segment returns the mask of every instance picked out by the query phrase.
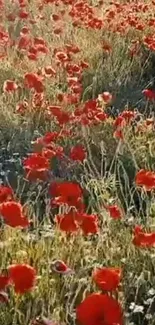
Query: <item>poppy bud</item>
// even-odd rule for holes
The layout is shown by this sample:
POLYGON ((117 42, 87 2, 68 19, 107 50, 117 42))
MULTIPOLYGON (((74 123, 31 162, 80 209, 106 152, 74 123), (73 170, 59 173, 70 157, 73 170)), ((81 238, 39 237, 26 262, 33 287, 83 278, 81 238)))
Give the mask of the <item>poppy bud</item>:
POLYGON ((69 274, 73 274, 75 272, 67 266, 64 262, 60 260, 55 260, 57 261, 53 261, 51 264, 51 269, 56 272, 56 273, 65 275, 69 274))

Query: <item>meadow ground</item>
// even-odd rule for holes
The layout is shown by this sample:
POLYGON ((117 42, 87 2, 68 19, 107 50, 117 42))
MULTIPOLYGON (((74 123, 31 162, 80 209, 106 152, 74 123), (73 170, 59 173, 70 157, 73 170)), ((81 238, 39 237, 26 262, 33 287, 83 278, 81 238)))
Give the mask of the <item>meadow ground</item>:
POLYGON ((155 325, 155 320, 155 136, 155 32, 155 1, 67 0, 0 0, 0 198, 0 325, 155 325))

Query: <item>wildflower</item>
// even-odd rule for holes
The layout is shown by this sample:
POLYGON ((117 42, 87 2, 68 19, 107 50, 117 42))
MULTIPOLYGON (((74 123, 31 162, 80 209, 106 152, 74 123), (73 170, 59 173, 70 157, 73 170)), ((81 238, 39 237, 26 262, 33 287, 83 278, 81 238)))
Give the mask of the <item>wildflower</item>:
POLYGON ((41 181, 43 182, 47 181, 49 176, 49 172, 47 170, 39 171, 35 170, 31 170, 27 172, 25 176, 26 179, 31 182, 41 181))
POLYGON ((12 199, 14 194, 12 188, 7 186, 1 185, 0 186, 0 203, 2 203, 6 201, 8 201, 12 199))
POLYGON ((120 128, 125 126, 126 124, 125 120, 122 115, 119 115, 114 121, 113 125, 117 128, 119 129, 120 128))
POLYGON ((121 140, 124 140, 123 130, 119 128, 117 128, 114 133, 114 135, 113 133, 114 138, 121 140))
POLYGON ((63 63, 68 61, 69 59, 69 58, 68 54, 62 51, 57 51, 55 54, 55 56, 58 61, 59 62, 63 63))
POLYGON ((147 170, 142 169, 138 172, 137 173, 135 178, 135 182, 137 186, 143 186, 146 191, 150 191, 155 188, 155 173, 151 171, 147 171, 147 170))
POLYGON ((23 164, 24 167, 26 171, 36 171, 41 172, 49 169, 50 165, 49 164, 49 160, 41 155, 42 154, 33 153, 35 154, 31 154, 28 158, 24 159, 23 164))
POLYGON ((128 123, 135 118, 137 113, 135 111, 125 110, 121 113, 121 115, 120 116, 128 123))
POLYGON ((32 267, 30 265, 24 264, 17 264, 15 265, 10 265, 8 268, 9 277, 11 281, 11 282, 14 286, 14 288, 15 292, 19 294, 23 294, 27 292, 32 290, 34 286, 36 278, 36 270, 32 267))
POLYGON ((18 15, 20 19, 27 19, 29 15, 29 13, 23 10, 21 10, 18 15))
POLYGON ((24 26, 21 28, 20 35, 24 35, 29 33, 30 31, 28 26, 24 26))
POLYGON ((144 89, 142 92, 148 100, 153 101, 151 100, 155 100, 155 91, 150 89, 144 89))
POLYGON ((112 205, 110 206, 106 206, 106 210, 107 209, 109 213, 111 218, 116 219, 121 219, 122 217, 122 212, 120 208, 116 205, 112 205))
POLYGON ((4 83, 3 87, 3 91, 6 92, 13 92, 17 90, 18 88, 18 86, 14 81, 10 80, 6 80, 4 83))
POLYGON ((12 227, 20 227, 24 228, 29 226, 29 222, 27 218, 22 214, 22 208, 21 204, 14 201, 7 201, 9 202, 4 202, 0 204, 0 213, 4 220, 6 224, 12 227))
POLYGON ((80 64, 81 68, 84 69, 90 68, 89 67, 89 63, 85 61, 81 61, 80 64))
POLYGON ((36 54, 32 53, 30 53, 28 52, 27 56, 29 60, 36 61, 37 61, 38 57, 36 52, 36 54))
POLYGON ((41 145, 42 147, 45 146, 45 147, 51 143, 52 142, 56 140, 57 140, 58 136, 59 136, 58 132, 47 132, 43 137, 37 138, 37 140, 33 143, 37 148, 37 145, 41 145))
POLYGON ((52 14, 51 17, 51 19, 55 20, 53 21, 57 21, 61 20, 61 16, 60 16, 57 14, 52 14))
POLYGON ((80 50, 78 46, 71 44, 66 44, 65 46, 67 50, 68 53, 72 53, 76 54, 80 52, 80 50))
POLYGON ((63 32, 63 29, 60 27, 58 27, 54 29, 53 32, 54 34, 59 35, 63 32))
POLYGON ((55 77, 56 76, 56 72, 51 66, 47 66, 43 68, 43 73, 45 76, 46 77, 55 77))
POLYGON ((77 74, 81 74, 81 68, 78 64, 68 63, 66 66, 66 70, 69 75, 77 74))
POLYGON ((112 100, 112 95, 108 92, 103 92, 103 93, 98 95, 98 100, 101 101, 106 102, 104 103, 109 104, 112 100))
POLYGON ((42 93, 44 89, 43 82, 42 84, 42 79, 38 74, 32 73, 26 73, 24 77, 24 82, 25 86, 31 89, 33 89, 38 93, 42 93))
POLYGON ((67 233, 71 233, 75 232, 79 229, 79 225, 78 224, 74 218, 73 216, 73 212, 71 210, 69 213, 61 215, 57 215, 56 218, 56 222, 59 227, 61 231, 65 231, 67 233))
POLYGON ((92 234, 97 234, 99 232, 98 223, 98 217, 96 215, 92 215, 84 214, 83 213, 82 218, 83 219, 80 225, 81 228, 83 232, 83 234, 87 236, 87 235, 92 234))
POLYGON ((86 153, 85 148, 81 145, 77 145, 71 148, 70 157, 72 160, 83 162, 86 157, 86 153))
POLYGON ((44 39, 41 37, 35 37, 34 40, 34 44, 35 46, 44 45, 42 46, 46 45, 44 39))
POLYGON ((74 273, 73 270, 68 267, 64 262, 60 260, 55 260, 57 261, 53 261, 51 264, 51 269, 57 273, 60 274, 65 275, 74 273))
POLYGON ((134 234, 133 243, 135 246, 143 248, 143 247, 146 248, 154 247, 155 245, 155 234, 154 232, 146 233, 143 231, 141 227, 137 226, 136 226, 134 230, 134 234))
POLYGON ((95 282, 99 288, 99 289, 107 291, 111 291, 116 290, 120 282, 121 276, 121 269, 115 268, 108 268, 104 267, 100 269, 97 269, 93 272, 92 277, 95 282))
POLYGON ((77 307, 76 311, 77 319, 81 325, 101 325, 105 324, 110 325, 123 325, 122 309, 118 302, 112 298, 112 297, 105 294, 103 294, 93 293, 86 297, 84 301, 77 307))
POLYGON ((55 204, 59 205, 63 204, 67 204, 68 206, 75 207, 80 210, 83 210, 83 204, 82 199, 83 191, 81 187, 78 183, 66 181, 58 183, 55 182, 51 183, 50 187, 49 188, 49 192, 50 194, 54 199, 51 200, 51 204, 55 204))
POLYGON ((27 50, 28 48, 31 44, 31 39, 27 34, 25 35, 21 35, 18 41, 18 48, 21 50, 27 50))
POLYGON ((68 123, 70 121, 70 117, 69 113, 66 112, 62 110, 60 106, 50 106, 49 105, 48 110, 52 115, 56 117, 58 122, 59 122, 60 125, 68 123))
POLYGON ((28 107, 28 103, 25 99, 23 102, 19 102, 16 106, 16 113, 18 113, 22 115, 27 111, 28 107))

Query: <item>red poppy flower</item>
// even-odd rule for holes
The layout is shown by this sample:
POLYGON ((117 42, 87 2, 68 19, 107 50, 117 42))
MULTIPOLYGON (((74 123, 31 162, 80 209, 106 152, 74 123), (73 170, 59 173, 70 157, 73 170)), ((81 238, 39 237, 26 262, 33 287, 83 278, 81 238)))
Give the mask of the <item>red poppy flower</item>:
POLYGON ((77 64, 69 63, 66 65, 66 69, 67 73, 71 75, 76 74, 80 74, 81 72, 81 67, 77 64))
POLYGON ((68 54, 62 51, 57 51, 55 54, 56 59, 60 62, 63 63, 68 61, 69 59, 69 58, 68 54))
POLYGON ((122 217, 122 212, 120 208, 116 205, 112 205, 110 206, 106 206, 106 208, 109 212, 111 218, 116 219, 121 219, 122 217))
POLYGON ((84 235, 86 235, 86 236, 90 234, 97 234, 99 232, 98 223, 98 217, 95 215, 91 215, 83 214, 82 216, 83 220, 81 224, 80 223, 80 227, 82 230, 84 235))
POLYGON ((43 83, 42 82, 42 78, 38 75, 34 73, 26 73, 24 77, 24 82, 25 86, 31 89, 31 88, 35 90, 38 93, 42 93, 44 89, 43 83))
POLYGON ((46 45, 45 42, 45 40, 41 37, 35 37, 34 40, 34 44, 35 46, 42 45, 46 45))
POLYGON ((70 206, 76 207, 77 209, 81 209, 83 208, 82 199, 83 192, 81 186, 77 183, 67 181, 65 182, 57 183, 55 182, 51 183, 50 187, 49 188, 49 192, 52 197, 54 197, 54 203, 52 199, 51 202, 59 205, 62 204, 67 204, 70 206))
POLYGON ((73 147, 72 148, 70 153, 70 157, 72 160, 79 161, 83 162, 86 157, 86 153, 85 148, 81 145, 77 145, 73 147))
POLYGON ((151 171, 148 171, 143 169, 138 172, 137 173, 135 178, 135 182, 137 186, 143 186, 146 191, 150 191, 155 188, 155 173, 151 171))
POLYGON ((121 113, 121 117, 128 123, 135 118, 137 113, 135 111, 125 110, 121 113))
POLYGON ((68 267, 64 262, 60 260, 55 260, 57 261, 53 261, 51 264, 51 269, 56 272, 56 273, 65 275, 69 274, 73 274, 74 273, 73 270, 68 267))
POLYGON ((79 226, 73 216, 73 214, 74 213, 70 212, 69 213, 61 215, 57 215, 56 218, 56 222, 59 227, 61 231, 65 231, 67 233, 71 233, 76 232, 79 228, 79 226))
POLYGON ((30 265, 24 264, 15 264, 17 265, 12 265, 8 267, 8 271, 10 279, 14 287, 16 293, 23 294, 33 289, 35 283, 36 277, 36 270, 32 267, 30 265))
POLYGON ((52 20, 57 21, 61 20, 61 16, 60 16, 57 14, 52 14, 51 17, 52 20))
POLYGON ((89 63, 85 61, 81 61, 80 65, 82 69, 86 69, 89 68, 89 63))
POLYGON ((59 136, 58 132, 47 132, 44 136, 37 139, 34 144, 43 144, 41 145, 46 146, 48 145, 52 142, 56 140, 57 140, 58 136, 59 136))
POLYGON ((125 126, 126 124, 125 120, 122 115, 119 115, 115 120, 113 124, 116 128, 118 128, 119 131, 119 126, 120 128, 125 126))
POLYGON ((0 37, 1 45, 6 45, 8 43, 9 39, 9 34, 3 30, 1 28, 0 33, 0 37))
POLYGON ((32 154, 27 158, 25 160, 24 158, 23 165, 27 172, 28 171, 36 171, 41 172, 49 169, 50 165, 49 164, 49 160, 41 155, 36 153, 32 154))
POLYGON ((42 54, 47 54, 49 50, 48 49, 46 45, 37 45, 36 48, 37 52, 44 53, 42 54))
POLYGON ((82 199, 81 198, 77 198, 72 196, 68 197, 64 196, 59 196, 61 197, 57 197, 53 199, 51 199, 51 206, 58 205, 58 206, 62 205, 66 205, 66 204, 71 207, 74 207, 79 211, 83 212, 85 210, 85 206, 82 199))
POLYGON ((56 75, 56 71, 50 66, 46 66, 45 68, 44 66, 43 73, 46 77, 55 77, 56 75))
POLYGON ((112 95, 108 92, 103 92, 103 93, 98 95, 98 99, 99 101, 103 101, 107 104, 111 102, 112 98, 112 95))
POLYGON ((83 112, 87 114, 89 114, 89 113, 94 111, 96 114, 97 106, 97 100, 96 99, 93 99, 86 101, 84 104, 83 112))
POLYGON ((142 92, 148 100, 153 101, 151 100, 155 100, 155 91, 150 89, 144 89, 142 92))
MULTIPOLYGON (((31 54, 37 56, 37 51, 36 47, 33 46, 29 47, 29 51, 28 49, 29 54, 31 54)), ((38 73, 38 75, 39 75, 39 74, 38 73)), ((37 77, 37 76, 36 75, 36 77, 37 77)))
POLYGON ((43 107, 44 107, 45 103, 45 101, 44 94, 42 93, 34 93, 32 97, 32 107, 35 108, 39 108, 39 109, 43 107))
POLYGON ((66 44, 65 46, 67 50, 68 53, 72 53, 76 54, 80 52, 80 50, 78 46, 71 44, 66 44))
POLYGON ((19 39, 18 43, 18 47, 20 50, 23 49, 25 50, 28 49, 28 48, 31 44, 31 38, 27 35, 22 35, 19 39))
POLYGON ((18 113, 22 115, 27 111, 28 106, 28 102, 26 100, 22 102, 19 102, 16 106, 16 113, 18 113))
POLYGON ((77 104, 80 100, 80 94, 66 94, 66 96, 65 94, 63 98, 64 102, 65 103, 67 104, 65 105, 70 105, 77 104))
POLYGON ((119 128, 117 128, 113 135, 115 139, 116 138, 122 140, 124 140, 123 130, 119 128))
POLYGON ((49 172, 47 170, 43 171, 45 170, 42 171, 31 170, 27 171, 26 172, 25 179, 26 179, 31 182, 35 182, 39 180, 40 181, 44 182, 48 180, 49 176, 49 172))
POLYGON ((105 121, 107 118, 107 114, 102 111, 99 111, 99 109, 96 115, 96 119, 100 121, 105 121))
POLYGON ((3 91, 6 92, 13 92, 17 90, 18 88, 18 86, 14 81, 10 80, 6 80, 4 83, 3 87, 3 91))
POLYGON ((24 35, 29 33, 30 31, 29 27, 28 26, 24 26, 21 28, 20 35, 24 35))
POLYGON ((67 80, 68 86, 71 87, 78 84, 78 78, 76 77, 68 77, 67 80))
POLYGON ((61 27, 58 27, 54 29, 53 32, 54 34, 58 35, 62 34, 63 30, 61 27))
POLYGON ((21 10, 18 15, 19 17, 19 18, 23 19, 27 19, 29 15, 29 13, 25 11, 21 10))
POLYGON ((14 201, 9 201, 0 204, 0 213, 4 220, 6 224, 12 227, 20 227, 24 228, 29 226, 29 222, 27 218, 22 214, 22 208, 21 204, 14 201))
POLYGON ((142 229, 141 227, 137 226, 136 226, 134 230, 134 234, 133 243, 135 246, 143 248, 143 247, 146 248, 150 248, 155 246, 155 233, 145 233, 142 229))
POLYGON ((60 123, 58 124, 65 124, 69 122, 70 121, 70 117, 69 113, 68 113, 64 111, 63 112, 60 106, 49 106, 48 108, 49 114, 51 113, 52 115, 56 117, 58 122, 60 123))
POLYGON ((0 185, 0 203, 4 203, 3 202, 11 200, 13 197, 14 193, 11 187, 7 187, 7 186, 0 185))
POLYGON ((31 181, 41 180, 42 181, 46 181, 48 178, 49 166, 50 168, 49 160, 48 158, 39 153, 35 153, 30 156, 23 161, 24 168, 26 172, 26 179, 27 179, 31 181))
POLYGON ((37 54, 29 53, 28 52, 27 56, 29 60, 36 61, 38 60, 38 58, 37 54))
POLYGON ((112 298, 112 297, 105 294, 104 295, 96 293, 94 293, 90 295, 77 307, 76 312, 77 318, 80 324, 83 325, 117 325, 123 325, 122 309, 118 302, 112 298))
POLYGON ((105 268, 97 269, 93 272, 92 277, 95 282, 99 288, 99 289, 107 291, 111 291, 116 290, 120 282, 121 276, 121 269, 115 268, 109 268, 103 267, 105 268))

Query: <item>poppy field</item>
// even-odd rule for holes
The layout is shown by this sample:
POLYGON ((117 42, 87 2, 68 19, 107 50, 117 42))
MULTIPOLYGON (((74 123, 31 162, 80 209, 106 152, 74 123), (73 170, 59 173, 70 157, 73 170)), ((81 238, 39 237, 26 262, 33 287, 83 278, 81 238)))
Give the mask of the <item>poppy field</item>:
POLYGON ((112 1, 103 0, 0 0, 0 325, 155 325, 155 114, 155 0, 112 1))

